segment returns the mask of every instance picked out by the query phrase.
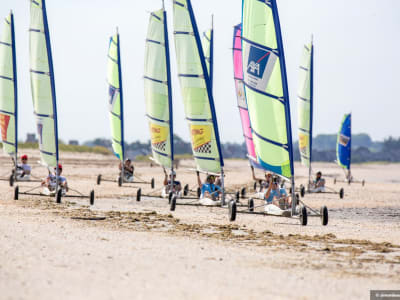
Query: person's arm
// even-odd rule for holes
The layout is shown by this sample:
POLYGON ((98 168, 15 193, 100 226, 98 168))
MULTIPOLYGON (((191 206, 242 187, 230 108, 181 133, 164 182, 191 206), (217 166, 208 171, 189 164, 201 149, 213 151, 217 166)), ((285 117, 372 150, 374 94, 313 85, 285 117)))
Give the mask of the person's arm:
POLYGON ((200 173, 201 172, 197 171, 197 179, 198 185, 201 189, 202 186, 202 183, 200 177, 200 173))
POLYGON ((273 183, 272 185, 271 183, 268 187, 268 188, 265 194, 265 197, 267 200, 270 196, 273 183))
POLYGON ((181 191, 182 188, 180 183, 178 184, 177 184, 175 188, 177 191, 181 191))
POLYGON ((251 166, 252 176, 254 181, 258 181, 261 179, 256 178, 254 168, 255 167, 251 166))
POLYGON ((167 186, 168 184, 168 176, 166 171, 164 167, 163 169, 165 177, 164 175, 164 183, 163 181, 164 186, 167 186))

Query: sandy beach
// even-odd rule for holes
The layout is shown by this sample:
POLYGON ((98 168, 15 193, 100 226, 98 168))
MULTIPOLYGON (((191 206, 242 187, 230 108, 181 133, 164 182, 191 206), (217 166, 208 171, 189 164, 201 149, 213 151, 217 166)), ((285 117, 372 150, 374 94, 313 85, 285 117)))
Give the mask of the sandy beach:
MULTIPOLYGON (((309 206, 317 208, 325 204, 329 209, 329 226, 321 226, 320 218, 309 218, 308 226, 299 226, 299 220, 238 214, 236 222, 229 222, 227 209, 178 206, 175 212, 170 212, 167 199, 142 197, 140 202, 135 201, 137 188, 118 187, 116 183, 103 182, 100 186, 95 183, 97 175, 112 179, 117 177, 115 157, 90 154, 61 153, 61 162, 71 187, 87 194, 94 188, 96 195, 95 204, 90 207, 87 199, 64 198, 62 204, 56 204, 52 198, 21 196, 18 201, 13 201, 13 189, 4 181, 0 182, 0 299, 158 299, 162 298, 187 299, 368 299, 370 289, 400 289, 400 179, 399 164, 375 164, 353 165, 354 178, 366 180, 366 185, 357 184, 333 183, 333 177, 343 178, 343 172, 334 164, 314 163, 314 171, 321 170, 326 177, 327 185, 337 191, 343 186, 345 193, 344 200, 335 194, 309 194, 303 199, 309 206)), ((252 184, 248 163, 244 160, 228 160, 226 164, 227 186, 232 191, 252 184)), ((159 194, 163 176, 162 169, 138 162, 135 166, 138 177, 147 181, 154 177, 156 181, 155 189, 142 185, 143 194, 159 194)), ((182 161, 178 172, 178 179, 194 188, 195 174, 187 169, 194 165, 191 161, 182 161)), ((307 170, 296 163, 296 185, 307 182, 307 170)), ((33 174, 38 177, 45 176, 47 170, 34 163, 33 174)), ((36 183, 18 183, 21 191, 34 187, 36 183)), ((7 173, 8 160, 1 157, 2 173, 7 173)), ((36 151, 27 151, 33 163, 39 160, 36 151)))

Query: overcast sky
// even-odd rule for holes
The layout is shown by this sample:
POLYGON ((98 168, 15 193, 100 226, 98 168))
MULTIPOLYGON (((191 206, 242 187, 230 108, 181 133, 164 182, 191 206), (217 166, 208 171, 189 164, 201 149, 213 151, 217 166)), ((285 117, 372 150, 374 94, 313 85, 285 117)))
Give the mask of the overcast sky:
MULTIPOLYGON (((303 45, 314 33, 315 51, 315 96, 314 135, 321 133, 336 133, 344 113, 352 111, 353 115, 353 132, 368 132, 376 141, 391 135, 400 137, 399 114, 400 108, 398 90, 400 83, 400 43, 398 38, 400 27, 400 0, 277 0, 285 48, 291 104, 292 124, 295 139, 297 139, 297 110, 296 95, 298 80, 298 67, 303 45)), ((161 8, 161 0, 134 1, 130 0, 46 0, 54 62, 60 138, 64 140, 77 139, 82 142, 97 137, 110 137, 107 107, 106 61, 109 39, 118 25, 120 33, 125 107, 125 135, 128 142, 149 139, 143 93, 143 59, 149 12, 161 8)), ((231 46, 233 26, 241 21, 241 0, 192 0, 199 30, 204 30, 211 24, 211 13, 215 18, 215 65, 214 92, 218 122, 223 142, 243 142, 234 88, 231 46)), ((29 74, 29 0, 0 0, 0 16, 5 17, 12 8, 15 15, 20 108, 19 118, 20 138, 24 140, 27 132, 35 132, 29 74)), ((187 140, 189 136, 184 114, 176 72, 175 54, 172 31, 172 0, 166 0, 169 24, 173 78, 175 132, 187 140)))

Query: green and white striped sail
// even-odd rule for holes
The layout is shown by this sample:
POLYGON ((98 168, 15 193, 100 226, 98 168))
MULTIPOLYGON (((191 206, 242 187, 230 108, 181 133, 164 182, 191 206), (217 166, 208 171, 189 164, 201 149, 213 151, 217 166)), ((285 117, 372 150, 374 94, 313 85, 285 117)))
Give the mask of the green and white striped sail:
POLYGON ((16 88, 16 74, 14 74, 15 68, 14 63, 15 59, 13 56, 14 41, 13 36, 13 17, 11 12, 5 19, 2 33, 0 41, 0 119, 1 141, 3 145, 4 153, 15 156, 17 152, 17 125, 16 88))
POLYGON ((124 160, 124 140, 123 117, 123 102, 121 80, 120 51, 119 34, 117 33, 110 38, 108 54, 107 73, 107 79, 109 88, 108 92, 110 127, 111 125, 112 147, 115 155, 122 161, 124 160))
POLYGON ((194 20, 194 16, 190 0, 176 0, 173 5, 174 17, 174 27, 175 45, 182 99, 184 103, 185 113, 189 126, 193 153, 198 170, 203 172, 216 173, 220 173, 223 160, 220 151, 218 131, 216 126, 215 113, 212 106, 213 102, 210 82, 207 82, 208 78, 207 69, 205 66, 205 61, 201 62, 202 47, 197 27, 194 20))
POLYGON ((166 21, 163 16, 166 16, 164 8, 151 13, 149 23, 146 42, 144 72, 144 90, 147 114, 148 118, 151 137, 152 154, 155 162, 166 168, 171 168, 173 156, 171 140, 171 132, 172 116, 170 115, 171 107, 169 91, 170 79, 168 73, 169 56, 167 58, 168 44, 166 35, 167 31, 165 27, 166 21))
POLYGON ((312 48, 313 46, 311 42, 310 44, 304 46, 303 54, 302 56, 300 68, 298 94, 298 111, 299 133, 299 147, 301 159, 301 163, 306 167, 310 167, 311 161, 311 148, 312 142, 311 138, 312 132, 312 93, 311 89, 312 65, 312 48))
POLYGON ((41 163, 48 167, 56 167, 58 163, 58 144, 57 121, 56 100, 52 62, 49 32, 48 27, 45 3, 45 0, 31 0, 30 13, 31 16, 29 33, 30 37, 30 72, 32 96, 38 136, 41 159, 41 163))
POLYGON ((273 172, 287 178, 293 178, 293 164, 291 150, 290 119, 289 102, 285 70, 282 70, 285 66, 278 14, 275 0, 260 1, 256 0, 243 0, 242 31, 242 55, 245 90, 257 159, 257 163, 266 170, 273 172))
POLYGON ((213 29, 211 28, 209 29, 203 33, 202 42, 203 52, 205 56, 206 63, 209 76, 211 77, 210 80, 212 80, 212 69, 210 74, 210 67, 212 63, 212 56, 211 58, 212 52, 212 47, 213 47, 212 43, 213 33, 213 29))

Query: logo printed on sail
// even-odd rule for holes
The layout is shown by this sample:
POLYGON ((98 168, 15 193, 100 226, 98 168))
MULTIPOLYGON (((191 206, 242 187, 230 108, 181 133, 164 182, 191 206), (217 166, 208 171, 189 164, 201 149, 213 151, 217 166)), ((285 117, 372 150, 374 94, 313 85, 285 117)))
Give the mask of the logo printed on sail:
POLYGON ((7 134, 10 118, 10 116, 4 114, 0 114, 0 123, 1 133, 2 141, 7 141, 7 134))
POLYGON ((266 90, 271 76, 274 69, 277 58, 276 54, 271 51, 249 44, 245 44, 244 58, 243 62, 245 63, 244 70, 244 82, 249 86, 256 89, 262 91, 266 90))
POLYGON ((117 97, 119 94, 119 89, 116 88, 110 85, 109 88, 109 107, 112 111, 115 104, 117 97))
POLYGON ((340 134, 339 140, 339 144, 345 147, 347 146, 350 140, 350 137, 346 136, 342 134, 340 134))
POLYGON ((190 127, 192 142, 192 144, 194 152, 201 153, 211 154, 212 153, 211 140, 211 135, 212 129, 210 125, 191 125, 190 127))
POLYGON ((248 61, 247 72, 259 78, 262 78, 269 59, 271 52, 252 46, 250 49, 249 57, 248 61))
POLYGON ((299 145, 300 151, 302 155, 308 157, 309 155, 308 151, 309 139, 308 135, 307 135, 300 133, 299 134, 299 145))
POLYGON ((156 150, 165 152, 166 150, 167 140, 168 136, 168 132, 167 128, 153 123, 150 123, 151 141, 152 146, 156 149, 156 150))

